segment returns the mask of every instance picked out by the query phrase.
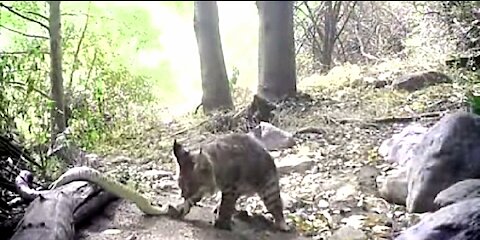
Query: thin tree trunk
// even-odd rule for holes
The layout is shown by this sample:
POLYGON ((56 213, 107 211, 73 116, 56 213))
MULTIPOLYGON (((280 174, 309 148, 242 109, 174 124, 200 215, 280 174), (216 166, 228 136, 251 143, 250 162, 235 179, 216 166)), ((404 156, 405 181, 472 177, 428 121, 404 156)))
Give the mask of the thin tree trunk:
POLYGON ((50 52, 51 68, 50 72, 51 88, 51 95, 54 102, 52 109, 52 127, 51 131, 52 137, 52 144, 54 143, 57 134, 62 132, 66 129, 64 111, 65 110, 63 81, 62 70, 62 60, 61 37, 61 29, 60 6, 60 1, 49 1, 50 9, 49 27, 50 31, 50 52))
POLYGON ((215 1, 194 1, 194 26, 200 59, 202 84, 203 93, 202 102, 204 112, 208 113, 215 110, 226 109, 233 109, 233 103, 227 76, 222 47, 219 29, 218 7, 215 1))

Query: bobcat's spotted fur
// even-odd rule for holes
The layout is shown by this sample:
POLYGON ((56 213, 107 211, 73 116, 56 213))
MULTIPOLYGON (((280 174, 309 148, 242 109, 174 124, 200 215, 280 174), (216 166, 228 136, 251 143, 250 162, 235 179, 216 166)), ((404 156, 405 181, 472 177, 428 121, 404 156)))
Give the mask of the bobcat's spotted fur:
POLYGON ((220 189, 222 197, 217 213, 217 217, 215 221, 215 227, 223 229, 231 229, 231 217, 234 212, 237 199, 243 195, 251 195, 256 193, 260 196, 269 212, 274 216, 276 228, 283 231, 290 231, 283 216, 283 205, 280 195, 279 179, 276 167, 272 157, 259 141, 251 135, 234 133, 222 136, 209 143, 203 145, 198 151, 190 152, 175 140, 173 146, 173 151, 179 166, 178 182, 182 196, 187 204, 182 216, 188 214, 190 207, 208 194, 213 194, 220 189))

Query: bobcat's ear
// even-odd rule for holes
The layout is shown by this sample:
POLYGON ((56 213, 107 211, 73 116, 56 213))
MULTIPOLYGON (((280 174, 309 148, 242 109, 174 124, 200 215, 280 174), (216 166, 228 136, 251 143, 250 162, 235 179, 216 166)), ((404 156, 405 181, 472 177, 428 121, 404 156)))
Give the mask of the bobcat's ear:
POLYGON ((253 105, 256 105, 260 100, 260 98, 256 93, 253 97, 253 102, 252 100, 253 105))
POLYGON ((180 144, 174 138, 173 148, 173 152, 179 165, 184 165, 182 164, 186 162, 184 161, 191 161, 189 151, 187 150, 180 144))

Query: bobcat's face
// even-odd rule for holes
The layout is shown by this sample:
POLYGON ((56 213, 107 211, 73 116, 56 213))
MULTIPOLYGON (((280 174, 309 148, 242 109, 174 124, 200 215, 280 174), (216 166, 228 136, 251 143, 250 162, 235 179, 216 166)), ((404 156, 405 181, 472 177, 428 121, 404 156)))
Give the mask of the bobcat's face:
POLYGON ((178 185, 181 190, 181 194, 184 199, 194 201, 192 202, 197 202, 207 193, 212 193, 215 187, 215 183, 213 174, 213 170, 206 154, 202 153, 201 148, 197 153, 192 153, 185 149, 182 145, 177 143, 175 139, 173 149, 179 168, 178 173, 178 185))

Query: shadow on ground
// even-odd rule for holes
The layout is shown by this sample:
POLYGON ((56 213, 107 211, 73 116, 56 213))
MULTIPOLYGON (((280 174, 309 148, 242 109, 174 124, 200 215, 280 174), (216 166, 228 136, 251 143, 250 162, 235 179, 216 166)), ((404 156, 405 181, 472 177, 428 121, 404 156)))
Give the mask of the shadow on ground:
MULTIPOLYGON (((214 215, 211 207, 194 207, 184 220, 176 220, 161 216, 155 217, 145 216, 134 204, 120 200, 107 207, 103 213, 93 219, 87 228, 81 230, 78 239, 85 240, 108 240, 113 239, 144 240, 149 239, 153 240, 184 239, 193 240, 197 239, 206 240, 221 239, 244 240, 256 239, 289 240, 306 239, 295 232, 289 233, 284 233, 273 230, 271 224, 259 216, 253 217, 238 217, 234 218, 234 225, 232 231, 226 231, 213 228, 213 221, 214 215)), ((164 197, 166 203, 169 197, 164 197)))

